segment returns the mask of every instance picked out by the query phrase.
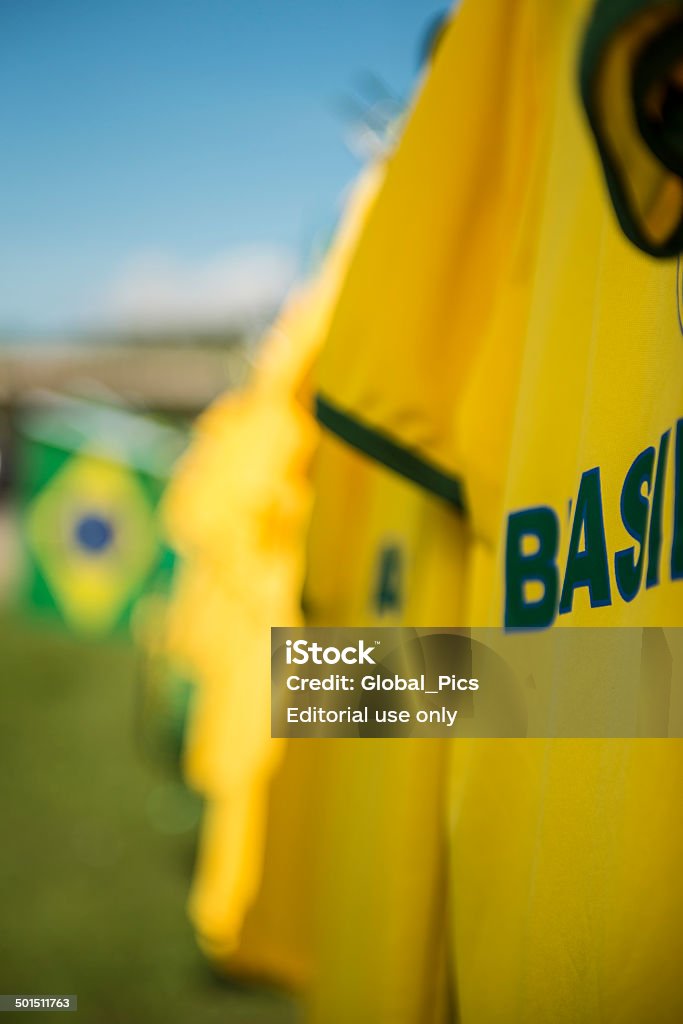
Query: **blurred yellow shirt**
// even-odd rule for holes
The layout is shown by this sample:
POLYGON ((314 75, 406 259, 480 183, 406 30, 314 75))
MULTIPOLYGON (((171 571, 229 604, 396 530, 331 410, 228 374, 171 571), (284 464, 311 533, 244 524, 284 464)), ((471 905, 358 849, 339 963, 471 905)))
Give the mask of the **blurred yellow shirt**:
MULTIPOLYGON (((320 740, 320 763, 325 765, 325 788, 320 813, 320 851, 315 881, 315 964, 307 997, 309 1020, 321 1024, 384 1021, 394 1024, 425 1024, 447 1020, 445 880, 445 798, 447 744, 434 739, 359 739, 320 740)), ((467 526, 451 505, 364 456, 329 434, 322 436, 314 464, 315 495, 308 540, 304 604, 307 624, 317 626, 425 625, 460 619, 466 572, 467 526)))
MULTIPOLYGON (((169 535, 184 561, 168 622, 168 652, 198 683, 183 759, 186 778, 207 800, 190 900, 190 913, 202 945, 210 956, 236 971, 267 975, 290 984, 300 983, 309 965, 303 915, 278 913, 291 890, 291 871, 297 880, 307 871, 291 850, 302 853, 310 839, 298 837, 294 814, 287 820, 273 804, 298 801, 306 815, 304 796, 273 777, 286 749, 284 743, 270 738, 270 627, 302 623, 301 606, 305 539, 311 499, 310 466, 319 432, 311 411, 310 375, 347 262, 383 174, 379 164, 363 174, 350 199, 332 248, 316 278, 291 299, 265 343, 250 383, 243 392, 222 398, 199 420, 196 437, 165 499, 169 535), (287 917, 287 925, 277 931, 274 923, 287 917)), ((301 777, 301 767, 286 765, 283 775, 301 777)))

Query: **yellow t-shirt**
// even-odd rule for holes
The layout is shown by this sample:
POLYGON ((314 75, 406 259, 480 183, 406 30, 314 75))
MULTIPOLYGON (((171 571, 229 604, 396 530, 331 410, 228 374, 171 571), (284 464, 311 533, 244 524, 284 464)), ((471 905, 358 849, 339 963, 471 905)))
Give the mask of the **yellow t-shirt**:
POLYGON ((295 763, 282 765, 286 744, 270 738, 270 628, 274 625, 296 625, 302 622, 300 603, 306 531, 311 498, 310 465, 319 432, 311 411, 310 373, 355 241, 383 175, 379 163, 360 177, 329 253, 316 278, 291 299, 266 341, 250 383, 243 392, 222 398, 200 419, 195 440, 181 466, 165 503, 170 536, 183 558, 183 567, 168 623, 168 651, 198 683, 184 756, 186 780, 207 798, 190 899, 190 914, 203 947, 212 958, 232 971, 268 976, 292 985, 302 984, 311 959, 304 914, 292 904, 288 915, 282 910, 294 889, 305 899, 299 880, 306 872, 312 840, 303 824, 309 811, 299 796, 299 780, 305 773, 306 756, 293 755, 295 763), (283 813, 280 803, 301 805, 299 817, 283 813))
POLYGON ((206 797, 199 848, 190 898, 190 914, 203 947, 215 959, 227 960, 238 949, 244 917, 261 886, 270 781, 283 755, 283 742, 270 739, 269 630, 272 621, 296 626, 301 620, 299 598, 303 573, 303 548, 310 498, 308 467, 318 428, 295 395, 302 375, 307 372, 310 353, 306 332, 308 308, 302 299, 297 318, 292 311, 269 342, 267 363, 245 394, 227 397, 205 415, 197 437, 168 496, 167 513, 172 537, 183 556, 183 571, 169 617, 169 651, 198 683, 183 756, 186 781, 206 797))
MULTIPOLYGON (((674 261, 655 261, 630 245, 609 204, 598 156, 578 97, 577 68, 585 24, 592 10, 586 0, 513 5, 515 11, 464 1, 392 163, 366 237, 339 304, 319 378, 321 422, 341 437, 467 511, 473 541, 466 622, 537 629, 569 625, 676 626, 682 613, 683 346, 679 272, 674 261), (476 124, 457 159, 447 148, 445 125, 476 124), (514 160, 504 142, 531 134, 533 160, 514 160), (539 108, 527 131, 507 130, 509 114, 539 108), (472 81, 467 119, 456 82, 472 81), (499 167, 478 158, 496 138, 499 167), (506 32, 506 54, 490 26, 496 18, 506 32), (370 301, 370 266, 383 268, 370 301), (443 105, 426 106, 431 89, 442 91, 443 105), (524 99, 543 82, 538 108, 524 99), (514 58, 544 52, 548 63, 514 58), (481 17, 480 46, 470 45, 481 17)), ((452 979, 459 1017, 465 1024, 521 1024, 528 1021, 674 1022, 683 1014, 678 951, 683 945, 681 862, 683 831, 678 795, 683 749, 677 740, 454 741, 450 821, 452 979)), ((643 249, 673 246, 680 214, 678 176, 660 163, 655 175, 633 173, 628 213, 643 249)), ((628 131, 604 115, 623 80, 600 77, 610 69, 599 63, 596 91, 613 154, 629 169, 628 131)), ((639 36, 644 49, 653 39, 650 22, 639 36)))
MULTIPOLYGON (((315 882, 315 964, 307 997, 310 1021, 322 1024, 389 1022, 393 1024, 436 1024, 446 1019, 446 920, 444 899, 446 744, 440 740, 388 739, 319 740, 325 785, 320 814, 320 843, 315 882)), ((309 533, 304 606, 308 625, 360 626, 423 625, 458 620, 466 570, 467 528, 461 516, 447 503, 356 452, 328 433, 322 437, 314 465, 315 496, 309 533)), ((298 740, 289 745, 307 745, 312 741, 298 740)))

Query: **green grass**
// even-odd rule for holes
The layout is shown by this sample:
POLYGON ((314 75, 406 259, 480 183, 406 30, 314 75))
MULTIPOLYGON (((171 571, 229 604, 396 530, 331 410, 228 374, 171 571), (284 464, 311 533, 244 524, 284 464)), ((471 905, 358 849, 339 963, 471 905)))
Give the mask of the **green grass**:
POLYGON ((0 993, 76 993, 80 999, 77 1019, 94 1024, 208 1024, 212 1023, 292 1024, 298 1018, 290 1001, 276 994, 228 986, 214 977, 197 950, 184 910, 193 857, 194 833, 191 823, 195 810, 162 768, 144 758, 136 732, 135 655, 125 643, 82 643, 61 630, 4 613, 0 616, 0 993))

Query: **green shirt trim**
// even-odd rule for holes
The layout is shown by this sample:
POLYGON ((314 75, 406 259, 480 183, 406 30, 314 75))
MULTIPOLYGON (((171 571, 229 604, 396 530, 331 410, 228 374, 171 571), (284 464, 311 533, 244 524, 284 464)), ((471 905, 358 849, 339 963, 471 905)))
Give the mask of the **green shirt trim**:
POLYGON ((414 451, 398 444, 384 433, 366 425, 337 408, 319 394, 316 399, 316 417, 321 425, 354 448, 390 469, 450 503, 460 512, 466 512, 463 484, 457 477, 449 475, 414 451))

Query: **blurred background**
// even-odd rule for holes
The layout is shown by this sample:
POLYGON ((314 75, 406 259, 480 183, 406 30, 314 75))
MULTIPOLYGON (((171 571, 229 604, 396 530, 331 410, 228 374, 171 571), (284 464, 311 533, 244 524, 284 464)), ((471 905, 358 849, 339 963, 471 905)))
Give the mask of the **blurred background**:
POLYGON ((324 253, 346 191, 363 163, 381 152, 412 91, 434 8, 433 0, 349 0, 344 4, 245 0, 4 0, 0 7, 0 454, 0 822, 0 993, 77 993, 87 1021, 294 1021, 297 1007, 283 995, 231 985, 215 977, 195 946, 184 908, 202 806, 182 784, 177 763, 189 691, 181 677, 155 690, 154 628, 168 595, 175 562, 158 517, 158 503, 197 416, 214 398, 244 381, 261 337, 290 288, 309 273, 324 253))

